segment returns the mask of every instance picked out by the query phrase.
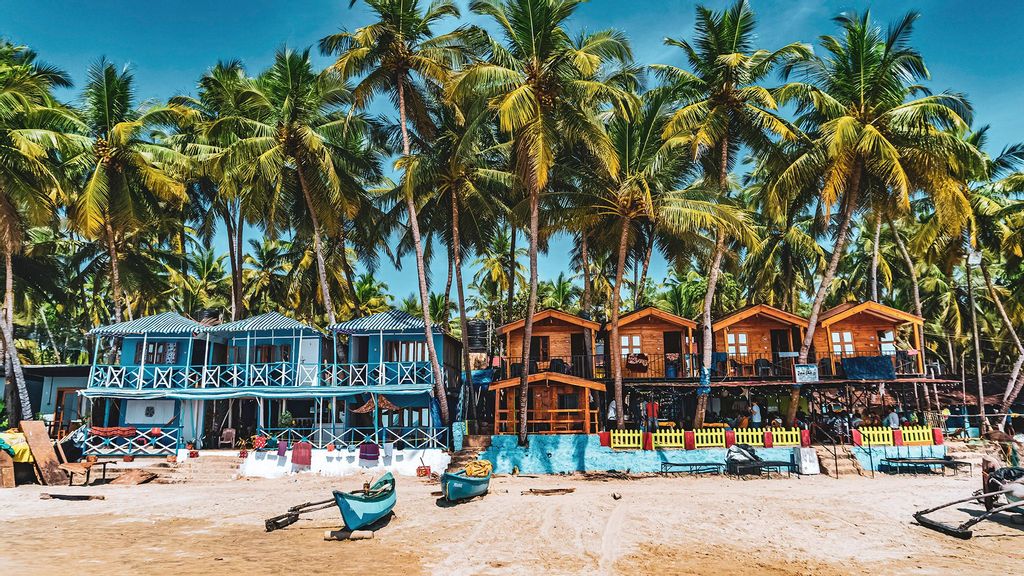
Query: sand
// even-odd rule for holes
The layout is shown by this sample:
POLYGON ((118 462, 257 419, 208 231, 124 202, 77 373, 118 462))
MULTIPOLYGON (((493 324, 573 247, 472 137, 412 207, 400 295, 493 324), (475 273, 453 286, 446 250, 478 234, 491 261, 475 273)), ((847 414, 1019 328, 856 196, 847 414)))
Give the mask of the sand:
MULTIPOLYGON (((440 507, 432 494, 439 484, 416 478, 399 478, 395 516, 368 541, 324 542, 323 530, 340 528, 337 509, 322 510, 284 530, 265 534, 262 521, 298 503, 328 498, 332 488, 357 489, 362 479, 295 476, 275 480, 243 479, 211 485, 196 484, 54 488, 26 486, 0 491, 0 521, 7 545, 0 549, 0 574, 160 574, 169 575, 316 574, 463 575, 546 574, 767 574, 772 575, 1014 573, 1024 567, 1024 526, 987 522, 977 526, 975 539, 961 542, 913 524, 912 511, 971 494, 980 484, 980 477, 922 477, 836 478, 814 477, 746 480, 686 477, 598 480, 566 476, 493 479, 491 495, 453 507, 440 507), (103 494, 105 501, 39 500, 40 492, 103 494), (524 489, 574 487, 572 494, 553 496, 522 495, 524 489)), ((962 520, 978 507, 965 505, 943 517, 962 520)))

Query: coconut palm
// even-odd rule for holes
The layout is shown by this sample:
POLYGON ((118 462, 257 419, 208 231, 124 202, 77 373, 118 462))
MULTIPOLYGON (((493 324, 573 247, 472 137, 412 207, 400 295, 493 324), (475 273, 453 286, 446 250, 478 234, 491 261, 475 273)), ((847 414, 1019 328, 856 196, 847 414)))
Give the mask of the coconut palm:
MULTIPOLYGON (((796 103, 799 124, 810 136, 812 144, 781 173, 773 190, 780 192, 817 182, 820 190, 819 202, 828 216, 834 208, 838 213, 832 253, 816 290, 809 316, 809 325, 799 352, 798 363, 806 363, 819 314, 845 250, 852 216, 862 207, 862 194, 871 182, 879 182, 891 197, 890 204, 909 211, 910 192, 919 188, 929 195, 942 225, 949 230, 961 230, 970 207, 963 190, 960 165, 977 158, 968 145, 941 128, 952 127, 963 129, 970 120, 970 108, 961 96, 947 92, 913 98, 913 83, 929 76, 921 55, 910 45, 910 36, 918 13, 910 12, 883 32, 866 14, 845 13, 836 18, 841 34, 821 38, 824 54, 788 64, 785 72, 800 74, 806 82, 785 85, 777 95, 779 103, 796 103)), ((799 388, 794 386, 787 422, 795 418, 799 388)))
POLYGON ((102 239, 107 251, 115 322, 121 322, 124 302, 120 259, 126 238, 170 208, 180 208, 188 198, 182 179, 190 162, 185 155, 145 139, 148 130, 188 122, 192 114, 187 109, 174 105, 139 108, 135 100, 134 78, 127 66, 119 70, 112 62, 102 59, 89 69, 87 82, 82 95, 82 116, 90 142, 90 149, 72 160, 72 164, 84 172, 83 181, 69 209, 77 230, 88 239, 102 239))
POLYGON ((357 215, 365 195, 365 184, 377 181, 381 176, 371 137, 372 125, 360 116, 351 113, 352 91, 337 71, 314 72, 308 51, 282 49, 277 52, 273 65, 242 90, 239 96, 242 104, 240 114, 222 117, 210 123, 207 132, 210 138, 219 139, 229 132, 239 135, 225 150, 223 161, 229 173, 234 174, 264 198, 254 202, 264 207, 265 226, 273 232, 281 218, 277 210, 288 211, 287 219, 299 234, 311 236, 321 304, 329 323, 336 323, 336 309, 330 288, 326 259, 325 236, 335 237, 346 219, 357 215))
POLYGON ((407 171, 403 188, 408 224, 415 252, 425 336, 443 422, 449 422, 444 382, 432 335, 426 270, 413 185, 407 173, 414 164, 409 124, 422 136, 432 135, 433 130, 427 111, 425 84, 440 86, 447 81, 453 69, 469 60, 467 29, 459 28, 447 34, 434 36, 433 28, 449 17, 459 18, 460 12, 451 0, 436 0, 426 7, 418 0, 364 0, 377 20, 353 32, 346 31, 323 38, 320 42, 321 52, 338 56, 331 68, 347 77, 364 76, 353 92, 357 106, 365 106, 377 94, 389 94, 397 105, 402 143, 403 158, 395 165, 407 171))
MULTIPOLYGON (((621 112, 631 108, 633 101, 628 93, 610 84, 594 79, 595 73, 609 62, 626 63, 632 56, 624 36, 614 31, 604 31, 582 36, 574 41, 566 30, 566 23, 580 4, 581 0, 475 0, 470 3, 471 11, 491 19, 500 30, 501 40, 488 43, 485 60, 470 66, 456 77, 448 89, 449 96, 458 103, 473 98, 485 98, 497 114, 501 131, 511 136, 512 165, 522 189, 527 192, 530 273, 522 351, 522 365, 528 365, 529 346, 537 302, 537 257, 539 242, 540 196, 547 187, 558 146, 578 145, 606 164, 609 172, 617 171, 616 159, 607 136, 595 112, 602 103, 615 103, 621 112)), ((527 411, 527 370, 520 379, 519 414, 527 411)), ((525 444, 527 425, 525 417, 520 421, 519 442, 525 444)))
MULTIPOLYGON (((777 136, 787 140, 796 140, 796 132, 776 114, 777 103, 769 90, 760 85, 780 64, 808 56, 809 50, 804 44, 792 43, 774 51, 755 49, 755 17, 746 0, 739 0, 727 10, 717 13, 699 5, 693 43, 678 39, 666 39, 665 44, 680 48, 688 60, 690 71, 671 66, 654 66, 662 78, 673 85, 680 93, 680 106, 665 128, 665 137, 687 136, 691 157, 703 164, 707 183, 716 185, 719 197, 724 200, 730 194, 729 171, 742 145, 763 148, 772 146, 769 136, 777 136)), ((694 424, 698 428, 702 426, 710 390, 712 351, 711 309, 728 240, 728 229, 714 227, 715 247, 708 261, 708 281, 701 322, 703 347, 697 407, 694 424)))

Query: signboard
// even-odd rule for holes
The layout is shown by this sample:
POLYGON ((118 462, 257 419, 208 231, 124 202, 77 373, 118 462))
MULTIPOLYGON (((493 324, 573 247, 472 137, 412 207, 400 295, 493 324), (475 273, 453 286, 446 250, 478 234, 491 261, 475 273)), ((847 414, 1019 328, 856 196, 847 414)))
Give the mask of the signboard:
POLYGON ((799 352, 778 352, 777 355, 780 358, 798 358, 799 356, 799 352))
POLYGON ((818 373, 818 366, 815 364, 795 364, 794 367, 795 381, 798 383, 817 382, 819 378, 818 373))

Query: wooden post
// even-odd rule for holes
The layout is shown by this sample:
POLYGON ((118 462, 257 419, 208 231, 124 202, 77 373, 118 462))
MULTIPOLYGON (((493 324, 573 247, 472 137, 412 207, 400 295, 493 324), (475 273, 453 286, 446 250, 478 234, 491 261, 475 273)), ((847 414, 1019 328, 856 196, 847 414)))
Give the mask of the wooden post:
POLYGON ((142 390, 144 379, 145 360, 147 353, 147 341, 148 333, 143 333, 143 339, 141 352, 142 356, 141 361, 140 359, 136 359, 139 363, 137 388, 142 390))
POLYGON ((918 373, 924 375, 925 371, 923 363, 923 356, 921 348, 921 338, 920 334, 921 328, 921 324, 914 323, 913 326, 914 346, 917 351, 917 357, 918 373))
POLYGON ((589 415, 590 411, 590 407, 589 396, 590 390, 586 388, 583 388, 582 391, 584 398, 583 407, 584 405, 584 425, 583 430, 585 434, 591 434, 589 415))

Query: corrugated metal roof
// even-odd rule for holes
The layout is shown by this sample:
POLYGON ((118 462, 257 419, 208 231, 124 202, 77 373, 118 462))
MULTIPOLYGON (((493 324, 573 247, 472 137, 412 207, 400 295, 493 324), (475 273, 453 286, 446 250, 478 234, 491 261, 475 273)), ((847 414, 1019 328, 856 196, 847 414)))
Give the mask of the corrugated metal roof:
POLYGON ((327 330, 348 334, 353 334, 365 332, 396 331, 424 330, 425 326, 422 318, 417 318, 401 310, 394 309, 383 312, 331 325, 327 330))
POLYGON ((295 330, 305 332, 320 333, 317 329, 275 311, 255 316, 206 328, 206 331, 215 333, 236 332, 245 332, 267 330, 295 330))
POLYGON ((124 335, 150 333, 160 333, 164 334, 179 333, 190 333, 203 331, 204 327, 200 324, 175 312, 166 312, 158 314, 139 318, 132 320, 94 328, 89 333, 99 335, 124 335))

